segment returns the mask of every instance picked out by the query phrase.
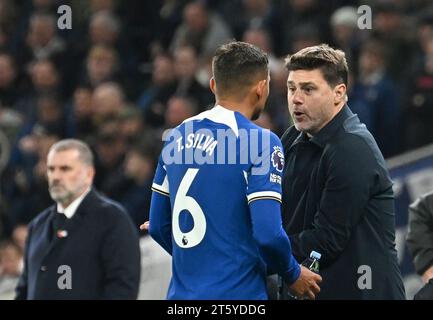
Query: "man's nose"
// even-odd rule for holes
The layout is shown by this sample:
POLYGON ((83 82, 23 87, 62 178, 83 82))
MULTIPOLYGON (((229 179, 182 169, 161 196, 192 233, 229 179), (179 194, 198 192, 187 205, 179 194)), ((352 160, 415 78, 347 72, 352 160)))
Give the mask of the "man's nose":
POLYGON ((304 99, 304 98, 300 90, 296 90, 292 93, 291 97, 292 103, 295 104, 302 104, 304 99))
POLYGON ((50 180, 53 182, 57 182, 60 181, 61 175, 61 174, 60 170, 51 170, 49 173, 50 180))

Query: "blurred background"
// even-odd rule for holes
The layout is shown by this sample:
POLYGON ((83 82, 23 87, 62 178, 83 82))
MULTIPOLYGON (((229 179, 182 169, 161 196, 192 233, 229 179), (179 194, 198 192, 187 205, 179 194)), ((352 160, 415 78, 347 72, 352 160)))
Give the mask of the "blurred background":
MULTIPOLYGON (((201 1, 169 0, 140 1, 92 0, 63 1, 49 0, 0 0, 0 299, 13 298, 13 290, 22 267, 23 247, 29 221, 51 204, 46 179, 46 155, 51 145, 62 138, 77 138, 88 142, 96 156, 96 188, 125 206, 137 226, 147 219, 151 192, 150 188, 156 163, 162 144, 161 137, 164 131, 178 125, 184 120, 211 107, 215 101, 208 87, 211 70, 211 58, 217 46, 231 39, 242 40, 257 45, 269 54, 271 75, 271 90, 265 111, 257 121, 260 126, 270 129, 280 136, 291 123, 287 108, 284 57, 304 47, 325 42, 344 51, 350 66, 349 106, 370 129, 388 162, 395 185, 397 217, 397 247, 409 299, 421 285, 420 278, 414 274, 411 259, 406 249, 407 207, 418 195, 433 189, 433 44, 433 0, 388 0, 378 1, 330 0, 205 0, 201 1), (59 5, 68 4, 72 10, 72 29, 58 29, 59 5), (367 22, 358 9, 361 5, 369 5, 372 13, 371 28, 362 30, 357 22, 367 22)), ((170 259, 142 233, 143 265, 141 299, 164 298, 166 284, 170 276, 170 259)))

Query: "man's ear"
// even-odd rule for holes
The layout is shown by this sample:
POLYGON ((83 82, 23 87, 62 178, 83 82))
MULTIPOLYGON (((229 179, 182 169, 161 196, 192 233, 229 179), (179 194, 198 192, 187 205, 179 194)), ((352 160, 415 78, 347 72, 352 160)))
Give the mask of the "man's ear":
POLYGON ((209 84, 210 88, 214 95, 216 94, 216 85, 214 77, 211 77, 209 84))
POLYGON ((95 174, 95 168, 93 166, 89 166, 87 172, 87 178, 91 180, 92 181, 93 181, 95 174))
POLYGON ((347 89, 345 84, 338 84, 334 89, 334 104, 337 105, 341 103, 342 102, 346 102, 346 99, 347 89))
POLYGON ((259 81, 256 86, 256 93, 259 99, 265 95, 265 93, 267 86, 267 80, 265 79, 259 81))

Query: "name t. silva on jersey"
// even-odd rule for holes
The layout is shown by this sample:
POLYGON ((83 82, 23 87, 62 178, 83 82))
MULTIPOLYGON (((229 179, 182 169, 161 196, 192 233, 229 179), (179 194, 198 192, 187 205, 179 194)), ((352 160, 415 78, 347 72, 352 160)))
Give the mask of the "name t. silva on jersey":
POLYGON ((213 136, 208 135, 201 133, 189 133, 186 138, 186 144, 183 140, 183 137, 181 137, 176 140, 177 146, 177 151, 180 152, 185 149, 190 149, 190 148, 203 150, 205 152, 210 156, 212 156, 214 150, 218 143, 213 136))

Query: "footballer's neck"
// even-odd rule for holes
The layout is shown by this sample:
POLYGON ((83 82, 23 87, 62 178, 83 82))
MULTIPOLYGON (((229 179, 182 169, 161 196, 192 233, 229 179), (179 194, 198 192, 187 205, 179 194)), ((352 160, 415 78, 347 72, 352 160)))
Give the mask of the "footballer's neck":
POLYGON ((237 101, 234 99, 217 98, 216 101, 215 105, 219 105, 227 109, 232 111, 236 111, 242 114, 246 118, 251 120, 254 113, 254 108, 244 101, 237 101))

